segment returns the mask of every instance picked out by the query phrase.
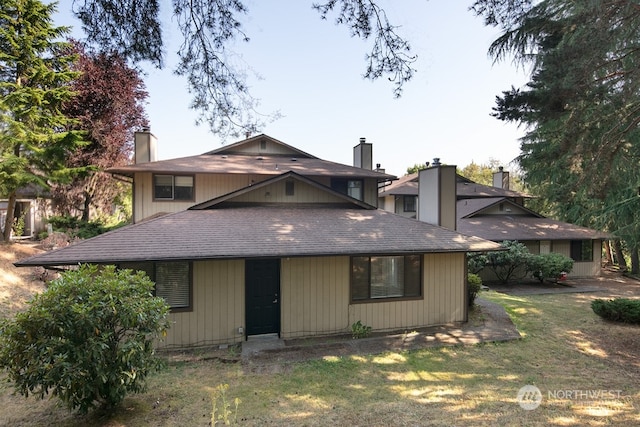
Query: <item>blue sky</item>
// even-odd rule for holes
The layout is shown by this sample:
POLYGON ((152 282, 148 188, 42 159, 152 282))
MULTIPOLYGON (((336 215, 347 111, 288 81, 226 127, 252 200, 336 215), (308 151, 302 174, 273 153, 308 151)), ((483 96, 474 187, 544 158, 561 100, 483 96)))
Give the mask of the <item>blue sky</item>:
MULTIPOLYGON (((373 145, 374 163, 380 163, 389 174, 404 175, 407 167, 439 157, 442 162, 463 167, 472 162, 483 163, 495 158, 506 166, 519 154, 519 139, 525 131, 489 116, 497 95, 513 86, 522 86, 527 80, 525 73, 509 62, 493 64, 486 54, 489 44, 499 35, 495 29, 484 27, 482 20, 467 10, 472 1, 426 0, 380 1, 392 23, 402 26, 398 32, 409 39, 418 59, 414 65, 418 71, 406 87, 400 100, 393 97, 393 85, 384 78, 374 82, 362 78, 365 68, 364 57, 371 44, 351 37, 346 27, 336 26, 331 19, 323 22, 311 6, 313 0, 245 0, 250 13, 242 18, 244 28, 251 41, 237 44, 235 60, 247 67, 252 95, 262 101, 258 111, 268 114, 278 110, 283 117, 263 127, 262 132, 324 159, 352 165, 353 148, 363 136, 373 145)), ((158 139, 158 156, 163 159, 195 155, 237 141, 233 139, 224 141, 210 133, 206 125, 196 126, 197 113, 189 109, 190 100, 186 80, 173 75, 172 70, 177 61, 175 54, 180 42, 178 31, 164 31, 167 38, 167 66, 163 71, 147 67, 146 85, 149 95, 147 109, 152 131, 158 139)), ((73 25, 78 32, 81 27, 70 18, 70 0, 60 0, 56 24, 73 25)), ((170 11, 164 10, 165 19, 170 20, 170 11)))

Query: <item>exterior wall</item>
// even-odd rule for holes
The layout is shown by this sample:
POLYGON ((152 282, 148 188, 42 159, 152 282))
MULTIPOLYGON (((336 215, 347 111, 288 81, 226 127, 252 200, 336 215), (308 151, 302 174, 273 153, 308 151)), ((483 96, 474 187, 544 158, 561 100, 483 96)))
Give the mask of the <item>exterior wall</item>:
POLYGON ((267 186, 258 191, 254 191, 234 197, 233 202, 266 203, 331 203, 344 202, 343 200, 324 190, 312 186, 300 181, 294 181, 294 190, 293 195, 286 195, 286 182, 282 180, 267 186))
POLYGON ((181 312, 171 313, 169 317, 172 324, 165 339, 158 344, 158 348, 178 348, 237 343, 243 341, 243 335, 238 333, 238 327, 244 327, 245 321, 245 309, 244 296, 245 290, 244 275, 244 260, 239 260, 193 261, 193 310, 189 312, 181 312))
MULTIPOLYGON (((593 240, 593 260, 590 262, 574 262, 573 271, 567 275, 571 278, 586 277, 596 277, 601 275, 602 255, 602 240, 593 240)), ((570 241, 566 240, 551 241, 546 240, 544 241, 526 241, 522 242, 532 254, 559 253, 570 258, 570 241)), ((491 270, 484 269, 479 274, 484 283, 495 282, 497 279, 491 270)), ((516 277, 522 277, 522 274, 516 273, 516 277)))
MULTIPOLYGON (((195 201, 153 201, 153 175, 149 173, 137 173, 134 178, 134 204, 133 209, 134 223, 160 213, 172 213, 185 210, 196 204, 201 203, 273 177, 269 175, 217 174, 196 174, 194 182, 195 190, 195 201)), ((373 179, 365 179, 364 201, 377 207, 377 181, 373 179)), ((311 187, 306 187, 314 193, 305 198, 298 194, 299 202, 324 202, 327 195, 319 196, 323 193, 311 187)), ((309 177, 324 185, 330 187, 330 178, 326 177, 319 178, 309 177)), ((260 202, 292 201, 289 197, 278 200, 265 198, 264 200, 251 200, 260 202)), ((282 195, 284 195, 284 184, 282 184, 282 195)), ((300 193, 296 188, 296 193, 300 193)))
POLYGON ((353 304, 349 303, 350 260, 348 256, 316 258, 293 258, 283 260, 281 273, 282 317, 282 338, 289 338, 350 332, 352 324, 358 320, 378 331, 423 327, 461 321, 465 321, 467 316, 466 305, 465 255, 460 253, 452 254, 425 254, 423 260, 423 298, 418 300, 397 301, 353 304))
MULTIPOLYGON (((598 276, 601 274, 602 256, 602 240, 594 240, 592 249, 593 253, 593 260, 590 262, 574 262, 573 271, 567 276, 572 277, 589 277, 598 276)), ((552 241, 552 252, 560 253, 569 257, 570 255, 570 241, 552 241)))
MULTIPOLYGON (((300 337, 350 333, 352 324, 358 320, 378 331, 416 328, 467 320, 466 302, 465 255, 460 253, 450 254, 425 254, 423 260, 423 298, 418 300, 350 304, 350 260, 349 256, 286 258, 281 260, 281 337, 286 339, 300 337)), ((238 343, 245 338, 237 332, 239 327, 245 327, 245 277, 243 260, 213 260, 193 262, 193 310, 189 312, 178 312, 169 314, 172 326, 164 340, 158 343, 158 348, 181 348, 238 343)))

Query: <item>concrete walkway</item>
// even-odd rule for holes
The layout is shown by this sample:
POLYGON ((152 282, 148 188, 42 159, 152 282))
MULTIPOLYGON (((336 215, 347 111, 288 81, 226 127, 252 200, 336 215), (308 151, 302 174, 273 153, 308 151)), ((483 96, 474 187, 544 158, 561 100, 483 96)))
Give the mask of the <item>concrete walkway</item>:
POLYGON ((390 351, 404 351, 439 346, 466 345, 520 339, 520 334, 502 306, 479 298, 475 301, 482 314, 476 321, 460 324, 432 327, 404 333, 376 336, 360 339, 352 339, 348 337, 328 337, 286 341, 278 339, 277 336, 252 338, 242 343, 242 362, 246 365, 279 364, 306 360, 319 359, 331 356, 339 357, 353 355, 363 355, 378 354, 390 351))

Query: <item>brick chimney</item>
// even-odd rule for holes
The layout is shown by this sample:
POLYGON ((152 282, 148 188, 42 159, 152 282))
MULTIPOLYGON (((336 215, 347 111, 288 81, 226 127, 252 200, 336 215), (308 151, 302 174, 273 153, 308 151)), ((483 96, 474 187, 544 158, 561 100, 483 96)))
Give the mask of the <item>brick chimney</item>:
POLYGON ((143 128, 142 131, 135 132, 134 137, 134 164, 153 162, 157 161, 157 138, 151 133, 149 128, 143 128))
POLYGON ((373 169, 372 148, 372 143, 366 143, 366 138, 361 137, 358 145, 354 147, 354 166, 360 168, 371 170, 373 169))
POLYGON ((456 209, 457 194, 456 196, 456 186, 457 182, 455 165, 442 165, 439 158, 435 158, 433 164, 425 169, 419 170, 418 189, 418 206, 417 219, 421 221, 440 226, 456 231, 457 214, 456 209))

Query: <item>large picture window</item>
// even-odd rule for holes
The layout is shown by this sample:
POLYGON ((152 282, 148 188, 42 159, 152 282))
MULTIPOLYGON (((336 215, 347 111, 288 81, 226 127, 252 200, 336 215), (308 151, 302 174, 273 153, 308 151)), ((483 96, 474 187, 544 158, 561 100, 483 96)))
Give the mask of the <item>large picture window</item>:
POLYGON ((395 298, 415 298, 421 296, 422 288, 421 283, 422 255, 409 255, 407 256, 374 256, 352 257, 351 266, 351 298, 354 302, 395 298))
POLYGON ((191 269, 191 263, 179 261, 177 262, 156 262, 122 263, 118 267, 140 271, 144 271, 155 284, 154 295, 164 298, 172 311, 190 311, 192 308, 192 292, 191 269))
POLYGON ((154 183, 154 200, 181 200, 190 201, 194 200, 194 176, 159 175, 154 175, 153 179, 154 183))
POLYGON ((589 262, 593 261, 593 244, 591 240, 572 240, 570 250, 570 256, 574 261, 579 262, 589 262))

